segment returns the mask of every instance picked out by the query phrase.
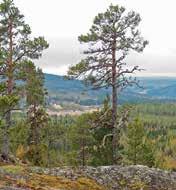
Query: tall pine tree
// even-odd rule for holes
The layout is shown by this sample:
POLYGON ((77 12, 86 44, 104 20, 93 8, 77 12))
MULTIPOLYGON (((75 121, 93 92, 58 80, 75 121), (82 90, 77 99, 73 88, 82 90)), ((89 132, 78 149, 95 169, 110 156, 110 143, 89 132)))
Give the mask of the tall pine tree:
POLYGON ((120 130, 116 130, 117 114, 117 102, 118 92, 127 86, 138 82, 128 75, 140 70, 138 66, 129 67, 126 63, 125 59, 130 51, 133 50, 138 52, 142 52, 148 42, 142 38, 138 29, 138 26, 141 20, 140 15, 133 11, 126 13, 125 8, 123 7, 110 5, 106 12, 98 14, 95 18, 92 26, 88 34, 82 35, 78 38, 80 42, 86 44, 88 48, 84 51, 85 57, 82 61, 74 66, 71 66, 68 72, 68 75, 75 78, 83 77, 86 82, 93 84, 94 88, 111 87, 112 91, 112 122, 111 126, 113 130, 113 138, 112 142, 113 146, 113 156, 114 164, 116 161, 116 157, 118 141, 116 132, 120 130))
MULTIPOLYGON (((19 9, 14 5, 13 0, 3 0, 0 6, 0 45, 2 54, 1 61, 0 70, 1 78, 3 78, 4 90, 4 94, 7 98, 11 99, 11 97, 18 97, 19 94, 17 86, 17 80, 21 80, 18 75, 20 67, 18 66, 27 60, 37 59, 41 56, 44 49, 48 48, 48 44, 43 37, 40 37, 32 39, 30 36, 31 32, 30 26, 26 24, 24 20, 24 16, 20 13, 19 9)), ((8 133, 9 129, 12 124, 12 117, 11 115, 13 108, 10 106, 5 114, 4 139, 1 153, 3 158, 7 160, 9 157, 9 137, 8 133)))

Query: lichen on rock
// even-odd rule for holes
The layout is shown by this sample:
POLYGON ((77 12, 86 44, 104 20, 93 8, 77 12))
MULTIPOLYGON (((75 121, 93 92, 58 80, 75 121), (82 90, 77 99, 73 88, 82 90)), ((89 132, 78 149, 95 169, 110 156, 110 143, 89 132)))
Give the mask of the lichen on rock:
POLYGON ((0 189, 15 190, 26 190, 30 189, 39 190, 99 190, 176 190, 176 173, 147 167, 138 165, 139 166, 118 166, 96 167, 98 168, 90 167, 83 167, 75 168, 71 167, 55 168, 46 168, 23 166, 4 166, 0 167, 0 189))

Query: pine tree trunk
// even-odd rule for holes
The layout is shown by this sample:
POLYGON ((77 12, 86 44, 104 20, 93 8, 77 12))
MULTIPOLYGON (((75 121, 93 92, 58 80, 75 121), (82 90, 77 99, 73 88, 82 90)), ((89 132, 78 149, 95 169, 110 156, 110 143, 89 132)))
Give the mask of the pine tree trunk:
POLYGON ((85 164, 85 147, 83 142, 83 144, 82 157, 82 165, 84 168, 85 164))
MULTIPOLYGON (((81 150, 82 162, 82 166, 84 167, 86 165, 85 160, 85 141, 84 136, 81 141, 83 142, 81 142, 82 146, 81 144, 82 148, 81 146, 82 152, 81 150)), ((83 133, 84 135, 84 132, 83 133)))
POLYGON ((8 161, 9 159, 9 131, 10 123, 11 113, 9 110, 6 114, 5 121, 6 119, 5 128, 4 126, 3 141, 2 148, 1 153, 2 151, 1 155, 2 159, 8 161))
POLYGON ((117 83, 116 79, 117 75, 116 64, 116 42, 115 40, 113 45, 112 52, 112 135, 113 133, 112 140, 112 158, 113 164, 116 164, 116 160, 117 142, 118 139, 116 139, 117 135, 116 134, 116 129, 117 113, 117 92, 116 81, 117 83))
POLYGON ((113 133, 112 140, 112 150, 113 164, 116 164, 116 158, 117 144, 117 140, 119 139, 116 139, 117 135, 116 133, 117 133, 116 127, 117 115, 117 89, 114 87, 113 86, 112 93, 112 135, 113 133))
MULTIPOLYGON (((13 41, 12 20, 10 20, 9 23, 9 57, 7 61, 8 66, 7 81, 7 95, 10 97, 12 95, 13 91, 13 41)), ((9 107, 5 117, 5 122, 6 120, 4 131, 4 135, 2 149, 2 158, 5 160, 9 160, 9 129, 11 125, 11 110, 9 107)))

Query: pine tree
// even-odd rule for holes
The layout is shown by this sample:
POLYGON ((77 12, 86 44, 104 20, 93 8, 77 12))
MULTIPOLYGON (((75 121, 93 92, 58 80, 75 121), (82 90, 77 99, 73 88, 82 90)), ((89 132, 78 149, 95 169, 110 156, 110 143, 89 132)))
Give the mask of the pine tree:
POLYGON ((148 141, 146 137, 146 133, 143 125, 141 121, 137 118, 132 123, 128 125, 126 137, 124 145, 124 149, 123 156, 125 161, 131 164, 139 164, 146 165, 150 166, 150 167, 154 165, 154 155, 152 147, 148 141))
MULTIPOLYGON (((43 37, 40 37, 32 39, 30 38, 31 30, 29 26, 24 21, 24 16, 20 12, 18 8, 14 5, 13 0, 3 0, 0 6, 0 40, 1 54, 0 75, 3 79, 3 83, 5 88, 4 90, 4 94, 9 100, 14 97, 18 97, 19 99, 19 94, 16 81, 20 79, 18 75, 20 67, 18 66, 27 60, 38 59, 41 55, 44 49, 48 48, 48 44, 43 37)), ((6 113, 4 117, 6 122, 4 128, 4 140, 2 148, 2 155, 4 159, 8 159, 9 155, 9 141, 8 132, 10 127, 12 123, 11 113, 14 107, 9 106, 6 113)), ((17 101, 16 104, 17 106, 17 101)))
POLYGON ((88 45, 88 50, 84 51, 84 54, 88 56, 75 66, 71 66, 68 72, 68 75, 74 78, 84 77, 85 81, 89 84, 92 83, 95 89, 100 88, 107 87, 111 87, 112 91, 112 122, 111 127, 113 130, 113 153, 112 153, 114 162, 115 164, 117 155, 116 156, 118 141, 116 137, 116 131, 117 113, 117 99, 118 95, 117 91, 123 90, 126 86, 131 85, 138 82, 134 79, 133 79, 127 75, 135 72, 136 71, 140 71, 139 67, 135 66, 131 68, 126 65, 125 59, 130 51, 133 50, 138 52, 142 52, 148 42, 143 39, 140 35, 138 28, 138 26, 141 20, 140 15, 133 11, 126 13, 124 7, 110 5, 106 12, 98 14, 95 18, 92 26, 90 30, 86 35, 82 35, 78 38, 81 43, 88 45))
POLYGON ((44 147, 42 146, 41 145, 41 129, 45 127, 47 125, 48 119, 48 114, 46 113, 45 106, 45 99, 46 91, 44 87, 44 75, 41 70, 42 69, 36 69, 35 65, 31 62, 26 62, 26 63, 25 67, 23 64, 23 68, 26 74, 26 83, 25 87, 26 97, 26 101, 28 109, 27 115, 28 121, 27 121, 30 127, 29 133, 28 144, 30 148, 29 153, 30 151, 30 159, 32 159, 33 163, 37 165, 40 165, 42 160, 40 152, 41 153, 42 152, 41 147, 44 147))
POLYGON ((90 156, 90 152, 89 149, 90 147, 93 143, 93 137, 91 131, 91 127, 89 124, 89 114, 83 114, 77 118, 75 124, 72 126, 70 134, 71 142, 72 140, 72 145, 71 145, 74 151, 76 151, 76 154, 77 164, 79 164, 83 166, 85 166, 88 164, 90 156))
MULTIPOLYGON (((113 155, 111 154, 112 150, 113 130, 111 127, 112 111, 110 103, 110 98, 108 95, 104 101, 103 108, 90 114, 89 122, 91 126, 92 132, 96 143, 95 144, 93 149, 92 150, 93 159, 92 164, 97 165, 112 165, 113 163, 113 155)), ((127 128, 126 127, 128 124, 130 118, 130 114, 131 106, 120 106, 122 107, 118 110, 117 129, 127 128)), ((116 132, 116 136, 118 133, 119 135, 115 137, 120 139, 120 133, 121 132, 116 132)), ((121 160, 121 156, 119 154, 118 158, 118 162, 119 164, 121 160)), ((119 152, 121 148, 119 145, 119 152)))

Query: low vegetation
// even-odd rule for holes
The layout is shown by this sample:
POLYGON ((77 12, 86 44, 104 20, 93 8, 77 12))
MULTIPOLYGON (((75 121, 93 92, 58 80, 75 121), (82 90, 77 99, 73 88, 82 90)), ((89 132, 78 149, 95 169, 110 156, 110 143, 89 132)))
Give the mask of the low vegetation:
POLYGON ((62 190, 60 189, 69 190, 106 190, 102 186, 98 185, 95 181, 84 177, 81 177, 73 181, 73 180, 65 178, 61 176, 60 177, 56 177, 49 175, 42 174, 32 173, 29 167, 25 166, 5 165, 7 166, 1 166, 0 169, 0 188, 19 188, 35 190, 42 190, 55 189, 62 190))

